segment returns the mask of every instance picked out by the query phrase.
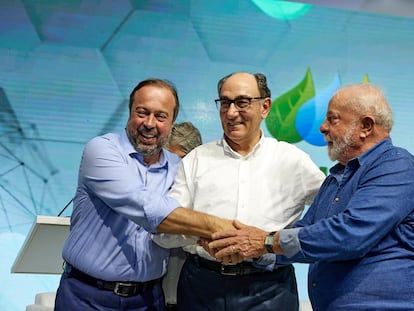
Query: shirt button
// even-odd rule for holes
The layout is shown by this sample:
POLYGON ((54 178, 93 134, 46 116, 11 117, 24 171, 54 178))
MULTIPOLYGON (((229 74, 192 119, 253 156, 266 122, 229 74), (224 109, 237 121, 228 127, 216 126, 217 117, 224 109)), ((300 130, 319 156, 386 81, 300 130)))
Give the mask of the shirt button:
POLYGON ((313 282, 312 285, 313 289, 314 288, 317 286, 316 282, 313 282))
POLYGON ((336 197, 335 200, 337 202, 340 200, 339 197, 336 197))

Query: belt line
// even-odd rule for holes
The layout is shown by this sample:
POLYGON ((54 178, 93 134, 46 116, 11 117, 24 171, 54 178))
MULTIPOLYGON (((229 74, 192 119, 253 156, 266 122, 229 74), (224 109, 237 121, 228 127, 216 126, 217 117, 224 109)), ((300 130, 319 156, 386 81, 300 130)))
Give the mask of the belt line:
POLYGON ((112 291, 119 296, 127 297, 136 295, 150 288, 156 284, 160 282, 160 279, 155 279, 150 281, 142 282, 132 282, 110 281, 106 281, 98 279, 86 274, 70 265, 66 264, 65 270, 69 276, 74 278, 82 282, 100 289, 112 291))

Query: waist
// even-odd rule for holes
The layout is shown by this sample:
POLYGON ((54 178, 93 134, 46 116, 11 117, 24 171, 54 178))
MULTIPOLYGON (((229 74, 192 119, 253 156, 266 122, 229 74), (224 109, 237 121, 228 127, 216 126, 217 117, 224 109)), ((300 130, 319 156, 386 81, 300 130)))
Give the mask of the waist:
POLYGON ((65 270, 69 277, 74 278, 84 283, 95 287, 99 289, 106 290, 114 292, 117 296, 128 297, 137 295, 149 289, 152 289, 153 286, 161 282, 161 279, 156 279, 144 282, 134 282, 112 281, 107 281, 95 278, 87 274, 86 274, 70 265, 66 263, 65 270))
POLYGON ((219 262, 206 259, 198 255, 192 254, 187 253, 187 258, 196 264, 196 266, 207 269, 213 271, 222 275, 236 276, 253 274, 254 273, 268 273, 276 270, 271 271, 258 268, 254 266, 252 262, 243 262, 233 265, 225 265, 219 262))

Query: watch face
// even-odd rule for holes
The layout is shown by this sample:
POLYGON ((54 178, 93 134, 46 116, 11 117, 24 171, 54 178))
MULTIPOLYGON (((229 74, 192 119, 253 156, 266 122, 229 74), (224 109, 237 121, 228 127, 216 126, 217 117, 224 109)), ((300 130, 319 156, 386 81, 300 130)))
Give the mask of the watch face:
POLYGON ((274 251, 273 252, 274 236, 272 235, 268 235, 265 239, 265 246, 267 250, 269 253, 273 253, 274 251))
POLYGON ((265 240, 265 244, 270 245, 274 246, 273 245, 274 241, 274 236, 267 236, 265 240))

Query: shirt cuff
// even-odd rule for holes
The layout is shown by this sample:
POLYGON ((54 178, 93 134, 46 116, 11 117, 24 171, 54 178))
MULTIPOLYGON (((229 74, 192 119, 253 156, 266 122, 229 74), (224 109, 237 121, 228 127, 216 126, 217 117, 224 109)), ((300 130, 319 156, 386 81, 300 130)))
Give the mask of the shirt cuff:
POLYGON ((146 202, 145 211, 151 231, 150 229, 150 233, 157 233, 156 229, 159 225, 172 211, 181 206, 176 200, 168 196, 159 196, 155 197, 151 197, 151 199, 146 202))
POLYGON ((279 242, 280 246, 283 251, 285 257, 289 258, 301 251, 301 248, 298 236, 299 232, 302 228, 292 228, 290 229, 284 229, 279 232, 279 242))
POLYGON ((151 235, 152 240, 158 245, 164 248, 175 248, 182 247, 184 246, 197 244, 198 237, 192 236, 173 234, 166 234, 163 233, 159 234, 155 234, 151 235))
POLYGON ((277 255, 273 254, 268 253, 270 254, 265 254, 258 258, 253 260, 252 265, 257 268, 269 271, 273 271, 275 267, 276 260, 276 256, 277 255))

